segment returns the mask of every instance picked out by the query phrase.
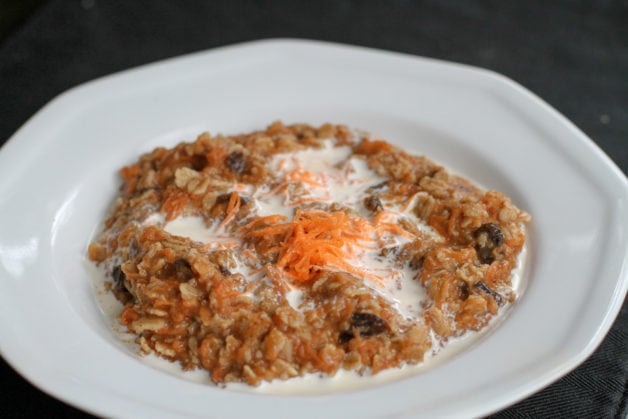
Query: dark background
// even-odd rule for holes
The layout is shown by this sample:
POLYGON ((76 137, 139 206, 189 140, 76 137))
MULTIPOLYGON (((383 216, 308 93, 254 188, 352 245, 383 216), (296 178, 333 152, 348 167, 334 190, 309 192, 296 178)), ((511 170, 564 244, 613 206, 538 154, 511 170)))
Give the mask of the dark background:
MULTIPOLYGON (((55 96, 71 87, 100 76, 165 58, 238 42, 271 37, 295 37, 325 40, 385 49, 470 64, 495 70, 519 82, 548 102, 571 120, 605 151, 624 173, 628 173, 628 1, 601 0, 597 1, 359 1, 343 0, 316 2, 283 1, 115 1, 93 0, 48 1, 38 0, 10 1, 0 0, 0 144, 7 140, 28 118, 55 96)), ((609 334, 595 353, 577 369, 552 385, 527 399, 495 415, 500 418, 565 417, 623 418, 627 416, 628 340, 628 306, 626 302, 609 334)), ((81 417, 85 414, 47 396, 30 385, 0 359, 0 417, 81 417)))

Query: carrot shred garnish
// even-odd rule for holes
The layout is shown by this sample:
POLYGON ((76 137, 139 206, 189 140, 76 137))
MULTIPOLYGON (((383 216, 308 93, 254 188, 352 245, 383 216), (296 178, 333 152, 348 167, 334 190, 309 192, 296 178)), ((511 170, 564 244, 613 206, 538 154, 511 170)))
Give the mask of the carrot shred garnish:
POLYGON ((416 237, 413 234, 407 231, 397 224, 389 222, 382 222, 376 226, 378 233, 382 234, 385 232, 393 234, 410 238, 416 237))
POLYGON ((167 193, 161 209, 166 215, 166 220, 169 221, 174 219, 181 213, 188 202, 189 196, 184 192, 180 191, 176 191, 172 193, 167 193))
POLYGON ((418 193, 417 193, 413 195, 408 199, 406 201, 403 205, 401 209, 401 212, 407 212, 415 202, 418 195, 418 193))
POLYGON ((326 186, 323 180, 319 179, 310 171, 299 168, 287 173, 285 177, 285 181, 292 183, 305 183, 317 187, 322 188, 326 186))
POLYGON ((273 225, 286 220, 287 218, 286 216, 277 214, 267 216, 258 218, 257 218, 242 227, 237 231, 242 232, 250 232, 253 228, 263 224, 273 225))
POLYGON ((244 237, 278 236, 279 243, 266 251, 278 251, 278 257, 275 266, 297 283, 309 282, 322 270, 337 269, 364 277, 379 278, 365 270, 351 265, 348 261, 355 255, 358 248, 363 247, 365 242, 374 242, 373 229, 367 220, 361 217, 350 217, 342 211, 330 213, 318 210, 297 210, 294 220, 281 224, 271 225, 247 232, 244 237))
POLYGON ((235 217, 240 208, 241 202, 241 198, 237 192, 232 192, 229 199, 226 210, 226 215, 222 222, 217 226, 216 231, 219 231, 235 217))
POLYGON ((387 211, 385 210, 378 213, 373 222, 377 231, 380 235, 386 232, 397 235, 406 237, 411 238, 415 237, 413 234, 407 231, 397 224, 393 222, 385 221, 386 218, 391 217, 396 217, 401 215, 397 213, 392 211, 387 211))

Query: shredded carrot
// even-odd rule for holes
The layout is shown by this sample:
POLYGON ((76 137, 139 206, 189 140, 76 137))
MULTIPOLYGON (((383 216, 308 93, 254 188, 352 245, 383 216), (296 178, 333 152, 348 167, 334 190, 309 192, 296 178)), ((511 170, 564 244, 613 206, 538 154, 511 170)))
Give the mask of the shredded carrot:
POLYGON ((285 191, 289 185, 285 183, 281 183, 269 191, 264 194, 263 197, 268 197, 281 193, 285 191))
POLYGON ((188 194, 182 191, 177 190, 176 192, 170 193, 166 192, 166 194, 161 210, 166 213, 166 220, 169 221, 175 218, 182 212, 189 200, 188 194))
POLYGON ((240 208, 241 202, 241 198, 237 192, 232 192, 229 199, 226 210, 226 215, 222 222, 217 226, 216 230, 219 231, 235 217, 240 208))
POLYGON ((239 229, 239 232, 246 232, 250 231, 254 228, 262 224, 267 224, 271 225, 276 224, 287 219, 287 217, 279 214, 275 214, 268 216, 257 218, 247 224, 239 229))
POLYGON ((248 232, 245 236, 251 237, 268 236, 279 236, 279 243, 266 251, 279 251, 278 260, 274 265, 298 283, 310 282, 321 270, 337 269, 364 277, 380 279, 366 270, 355 267, 347 261, 356 254, 358 248, 363 247, 363 242, 373 242, 373 228, 367 220, 361 217, 350 217, 342 211, 330 213, 318 210, 298 210, 293 221, 281 224, 272 225, 248 232))
POLYGON ((415 202, 418 195, 418 193, 412 195, 403 205, 400 211, 406 213, 415 202))
POLYGON ((292 183, 305 183, 317 187, 321 188, 325 187, 325 183, 310 171, 299 168, 287 173, 285 177, 285 181, 292 183))
POLYGON ((266 264, 263 269, 265 273, 267 278, 272 282, 275 287, 285 294, 285 293, 289 292, 290 288, 288 284, 284 280, 283 276, 278 268, 270 264, 266 264))
POLYGON ((392 216, 393 217, 397 215, 395 212, 387 210, 382 210, 384 211, 379 211, 376 216, 373 223, 376 225, 380 224, 385 221, 384 220, 384 219, 392 216))
POLYGON ((385 232, 393 234, 410 238, 416 237, 411 233, 407 231, 397 224, 389 222, 381 222, 375 227, 380 235, 385 232))
POLYGON ((326 202, 330 200, 327 182, 328 182, 327 176, 323 175, 318 175, 308 170, 304 170, 297 164, 297 168, 288 172, 279 188, 275 188, 279 192, 283 192, 285 195, 284 205, 295 207, 310 202, 326 202), (310 188, 315 188, 324 191, 324 196, 317 196, 309 194, 300 194, 297 196, 291 196, 291 191, 288 187, 293 184, 301 184, 306 185, 310 188))
POLYGON ((380 235, 386 232, 397 235, 406 237, 411 238, 415 237, 413 234, 407 231, 394 222, 385 221, 386 218, 391 217, 395 217, 399 215, 398 213, 391 211, 387 211, 385 210, 378 213, 373 222, 377 231, 380 235))

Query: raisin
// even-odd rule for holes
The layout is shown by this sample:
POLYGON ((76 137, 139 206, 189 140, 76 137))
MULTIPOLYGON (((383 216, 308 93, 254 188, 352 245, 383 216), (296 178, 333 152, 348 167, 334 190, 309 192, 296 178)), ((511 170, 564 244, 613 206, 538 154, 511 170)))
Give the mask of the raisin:
POLYGON ((122 270, 120 265, 118 265, 113 268, 112 272, 112 276, 115 287, 119 290, 125 289, 125 285, 124 284, 126 279, 126 275, 125 274, 122 270))
POLYGON ((388 185, 388 180, 381 182, 375 185, 370 186, 368 189, 370 190, 374 190, 381 189, 388 185))
POLYGON ((354 335, 352 331, 344 331, 340 333, 339 336, 338 342, 341 344, 343 344, 348 342, 354 338, 354 335))
POLYGON ((423 266, 425 259, 426 258, 422 255, 416 254, 410 259, 408 263, 410 268, 414 270, 420 270, 423 266))
POLYGON ((224 276, 228 276, 232 274, 230 270, 226 267, 221 265, 219 267, 220 273, 224 276))
POLYGON ((503 298, 501 294, 498 293, 492 289, 482 281, 478 281, 473 287, 477 289, 490 296, 494 299, 497 304, 501 306, 503 302, 503 298))
POLYGON ((502 245, 504 241, 503 233, 498 225, 493 223, 485 223, 474 232, 474 236, 476 243, 475 250, 476 248, 477 256, 481 263, 486 264, 491 264, 495 259, 494 249, 502 245))
POLYGON ((194 277, 194 274, 191 267, 190 263, 186 260, 182 258, 179 258, 172 263, 168 263, 157 273, 158 277, 165 279, 176 279, 182 281, 186 281, 194 277))
POLYGON ((393 257, 398 254, 400 250, 400 246, 389 246, 381 249, 380 254, 380 256, 385 257, 393 257))
POLYGON ((245 165, 244 154, 240 151, 234 151, 227 156, 225 162, 226 166, 233 172, 237 174, 243 173, 245 169, 245 165))
POLYGON ((385 332, 388 326, 384 320, 374 314, 357 312, 352 315, 350 322, 350 329, 340 333, 339 338, 339 343, 346 343, 354 337, 354 333, 357 332, 362 337, 371 337, 385 332))
POLYGON ((372 195, 367 197, 364 200, 364 204, 366 208, 373 212, 379 212, 385 210, 381 201, 377 196, 372 195))
POLYGON ((194 273, 193 273, 191 265, 186 259, 181 258, 174 261, 175 273, 175 277, 180 280, 186 281, 194 277, 194 273))
POLYGON ((118 265, 113 268, 112 273, 112 277, 114 285, 112 289, 115 296, 118 300, 124 304, 132 300, 133 300, 133 296, 126 286, 126 275, 122 270, 120 265, 118 265))
POLYGON ((498 225, 493 223, 485 223, 476 230, 474 234, 476 238, 479 238, 482 234, 486 234, 486 238, 492 243, 493 247, 498 247, 502 245, 504 241, 503 233, 498 225))
POLYGON ((470 290, 468 284, 464 281, 458 281, 457 285, 458 295, 459 299, 463 301, 467 300, 470 294, 470 290))
POLYGON ((494 255, 493 254, 493 249, 484 247, 476 247, 476 251, 478 256, 478 258, 482 264, 491 264, 495 259, 494 255))
POLYGON ((200 171, 205 168, 208 164, 208 160, 206 156, 204 155, 196 154, 191 157, 191 158, 190 162, 193 169, 197 171, 200 171))

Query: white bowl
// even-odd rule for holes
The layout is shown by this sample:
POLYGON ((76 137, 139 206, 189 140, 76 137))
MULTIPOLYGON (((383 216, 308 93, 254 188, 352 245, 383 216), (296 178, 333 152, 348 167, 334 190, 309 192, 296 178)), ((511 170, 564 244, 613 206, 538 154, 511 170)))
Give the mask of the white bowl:
POLYGON ((501 75, 471 67, 393 53, 309 41, 268 40, 227 47, 152 64, 93 81, 62 94, 37 113, 0 150, 0 336, 1 355, 34 385, 66 402, 101 415, 123 417, 243 417, 358 418, 390 416, 482 416, 523 398, 570 371, 592 353, 609 329, 625 297, 628 283, 628 188, 625 176, 581 131, 537 97, 501 75), (438 366, 410 378, 372 388, 334 394, 307 396, 280 396, 239 393, 187 381, 147 366, 124 347, 100 313, 86 270, 85 251, 92 233, 100 224, 118 188, 117 169, 155 146, 193 140, 201 131, 236 133, 259 129, 278 118, 285 122, 342 123, 382 135, 392 142, 424 154, 483 185, 501 191, 534 217, 529 230, 529 254, 525 274, 527 289, 499 326, 467 351, 438 366))

